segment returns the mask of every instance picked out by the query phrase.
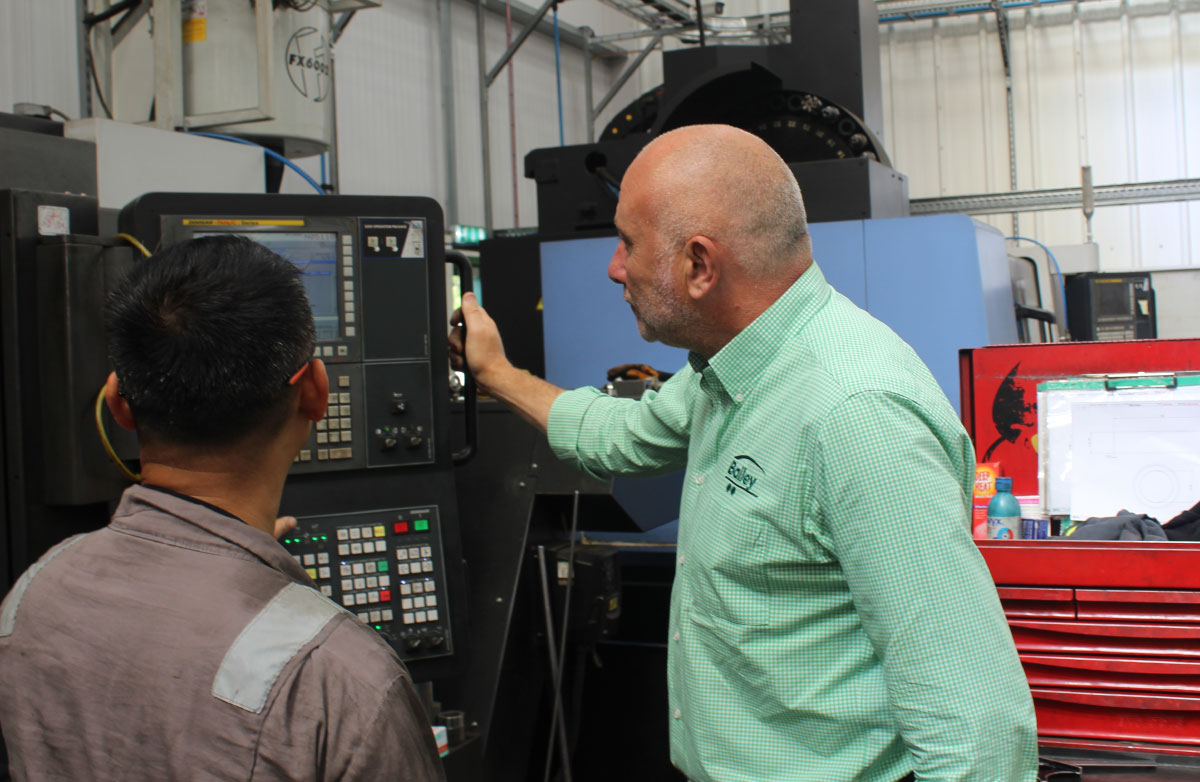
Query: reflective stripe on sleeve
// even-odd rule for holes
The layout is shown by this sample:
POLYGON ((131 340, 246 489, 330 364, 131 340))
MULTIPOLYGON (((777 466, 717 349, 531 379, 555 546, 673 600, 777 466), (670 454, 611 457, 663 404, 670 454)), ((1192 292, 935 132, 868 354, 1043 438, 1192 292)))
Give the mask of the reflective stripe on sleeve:
POLYGON ((15 629, 16 616, 21 602, 34 577, 56 557, 68 548, 84 538, 87 534, 82 534, 69 539, 52 549, 25 571, 16 583, 0 609, 0 637, 6 637, 12 635, 15 629))
POLYGON ((212 693, 216 698, 248 711, 256 713, 261 712, 274 685, 286 664, 327 625, 330 619, 343 611, 338 606, 309 587, 291 583, 284 587, 246 626, 228 650, 214 679, 212 693))

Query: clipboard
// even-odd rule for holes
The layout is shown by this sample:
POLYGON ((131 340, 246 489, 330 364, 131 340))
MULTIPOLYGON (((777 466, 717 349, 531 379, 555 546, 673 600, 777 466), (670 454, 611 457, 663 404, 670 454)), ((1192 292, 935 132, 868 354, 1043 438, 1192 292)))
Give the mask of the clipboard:
POLYGON ((1147 514, 1164 523, 1200 500, 1200 374, 1167 373, 1113 375, 1089 375, 1038 384, 1038 482, 1044 511, 1051 515, 1065 514, 1077 519, 1114 515, 1121 509, 1147 514))

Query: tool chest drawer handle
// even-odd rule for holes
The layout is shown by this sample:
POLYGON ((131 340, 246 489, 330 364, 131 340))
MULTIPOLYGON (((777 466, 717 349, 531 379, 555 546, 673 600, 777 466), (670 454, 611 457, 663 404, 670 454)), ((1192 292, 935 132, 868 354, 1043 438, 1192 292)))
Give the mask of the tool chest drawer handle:
POLYGON ((1189 711, 1200 712, 1200 697, 1135 693, 1095 692, 1077 690, 1030 688, 1034 698, 1083 705, 1119 709, 1130 709, 1168 711, 1189 711))
POLYGON ((1105 602, 1171 604, 1200 605, 1200 591, 1192 590, 1151 590, 1129 589, 1097 589, 1081 588, 1074 590, 1076 599, 1081 602, 1105 602))
POLYGON ((1052 621, 1017 619, 1012 619, 1008 622, 1011 627, 1045 631, 1065 635, 1113 637, 1128 638, 1185 639, 1200 640, 1200 627, 1191 625, 1148 623, 1060 621, 1052 621))
POLYGON ((1200 690, 1200 660, 1176 660, 1123 657, 1041 654, 1019 654, 1022 663, 1068 669, 1075 671, 1101 671, 1115 673, 1124 673, 1181 676, 1196 676, 1195 686, 1200 690))
POLYGON ((1003 586, 997 586, 997 592, 1001 600, 1020 600, 1059 601, 1068 602, 1074 599, 1075 590, 1070 588, 1025 587, 1003 586))

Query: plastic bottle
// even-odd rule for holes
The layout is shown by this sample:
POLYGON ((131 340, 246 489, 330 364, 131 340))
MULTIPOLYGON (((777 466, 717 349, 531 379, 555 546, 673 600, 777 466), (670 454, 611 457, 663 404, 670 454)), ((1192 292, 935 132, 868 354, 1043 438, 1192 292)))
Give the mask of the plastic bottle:
POLYGON ((1001 539, 1011 540, 1020 537, 1021 519, 1021 510, 1018 502, 1011 492, 1013 480, 1009 477, 997 477, 996 482, 996 493, 989 502, 987 509, 987 531, 988 539, 1001 539))

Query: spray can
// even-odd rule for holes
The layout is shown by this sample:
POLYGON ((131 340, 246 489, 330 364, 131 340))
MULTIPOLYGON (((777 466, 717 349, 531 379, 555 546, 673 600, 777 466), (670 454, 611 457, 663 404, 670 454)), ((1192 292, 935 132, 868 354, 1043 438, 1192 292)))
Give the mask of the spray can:
POLYGON ((1021 526, 1021 511, 1019 503, 1011 492, 1013 480, 1009 477, 998 477, 995 482, 996 488, 996 493, 989 502, 987 510, 987 533, 988 539, 1009 540, 1019 538, 1021 526))

